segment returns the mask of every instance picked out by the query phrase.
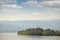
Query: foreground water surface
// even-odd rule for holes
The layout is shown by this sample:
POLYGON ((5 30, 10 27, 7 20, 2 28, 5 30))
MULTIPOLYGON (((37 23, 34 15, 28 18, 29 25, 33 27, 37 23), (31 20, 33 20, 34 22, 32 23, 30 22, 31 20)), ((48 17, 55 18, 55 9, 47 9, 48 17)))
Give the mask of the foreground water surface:
POLYGON ((0 40, 60 40, 60 36, 26 36, 20 35, 20 36, 16 34, 18 33, 0 33, 0 40))

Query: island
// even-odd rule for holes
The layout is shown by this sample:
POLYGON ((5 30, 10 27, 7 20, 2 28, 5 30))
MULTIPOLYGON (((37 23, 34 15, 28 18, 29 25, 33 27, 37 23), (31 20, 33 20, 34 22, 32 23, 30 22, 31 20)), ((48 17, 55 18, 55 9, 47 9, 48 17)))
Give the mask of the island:
POLYGON ((46 30, 39 28, 33 28, 31 29, 30 27, 29 29, 23 30, 17 32, 19 36, 20 35, 26 35, 37 36, 60 36, 60 31, 53 30, 49 29, 44 29, 46 30))

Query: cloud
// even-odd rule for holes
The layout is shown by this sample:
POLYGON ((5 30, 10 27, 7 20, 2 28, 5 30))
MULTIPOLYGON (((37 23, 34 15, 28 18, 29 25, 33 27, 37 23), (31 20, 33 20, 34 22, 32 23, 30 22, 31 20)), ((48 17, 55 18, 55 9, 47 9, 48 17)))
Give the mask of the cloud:
POLYGON ((32 6, 39 7, 51 7, 56 8, 60 8, 60 1, 56 0, 49 0, 51 1, 46 0, 39 2, 37 0, 33 1, 34 0, 30 1, 26 1, 25 4, 32 6))
POLYGON ((16 10, 24 8, 22 6, 18 6, 15 4, 11 5, 3 5, 3 9, 12 9, 16 10))
POLYGON ((60 1, 45 1, 40 3, 44 6, 46 6, 54 8, 60 8, 60 1))
POLYGON ((24 4, 34 7, 39 8, 47 8, 54 11, 58 11, 56 12, 60 11, 59 8, 60 10, 60 0, 45 0, 41 1, 35 0, 32 0, 24 2, 24 4))
POLYGON ((39 2, 35 1, 27 1, 23 4, 25 4, 36 7, 42 7, 42 6, 39 2))
POLYGON ((9 14, 1 15, 0 14, 0 18, 1 16, 0 21, 7 20, 12 21, 16 21, 21 20, 19 21, 28 20, 53 20, 60 19, 60 16, 57 14, 51 14, 47 11, 41 13, 37 13, 35 12, 31 13, 31 15, 27 13, 25 13, 17 14, 19 13, 10 15, 9 14), (48 15, 48 13, 49 13, 49 14, 48 15))
POLYGON ((46 1, 60 1, 60 0, 43 0, 46 1))
POLYGON ((24 7, 16 5, 16 0, 0 0, 0 9, 2 10, 6 10, 4 9, 9 10, 9 9, 12 10, 17 10, 22 8, 24 7))
POLYGON ((6 4, 15 4, 16 2, 16 0, 0 0, 0 3, 1 5, 6 4))
MULTIPOLYGON (((16 3, 16 0, 8 0, 10 1, 6 0, 7 1, 3 0, 0 0, 0 21, 8 20, 12 21, 25 20, 49 20, 60 19, 60 13, 59 15, 60 11, 58 10, 60 10, 58 6, 60 3, 59 4, 60 0, 59 2, 57 1, 43 1, 39 2, 35 0, 31 0, 30 2, 30 0, 23 3, 25 4, 36 7, 40 8, 43 7, 49 7, 48 10, 41 12, 30 12, 32 13, 26 12, 19 12, 23 7, 19 5, 19 7, 16 3), (52 12, 50 11, 54 11, 54 13, 52 12), (57 3, 57 7, 56 5, 57 3), (54 7, 54 5, 55 5, 55 6, 54 7)), ((25 11, 25 10, 24 9, 24 11, 25 11)))
MULTIPOLYGON (((13 15, 19 12, 20 9, 21 10, 23 7, 22 6, 19 6, 16 4, 16 0, 0 0, 0 20, 7 20, 7 19, 10 19, 11 20, 13 17, 12 15, 13 15), (12 16, 12 17, 11 17, 12 16)), ((16 16, 16 15, 15 15, 16 16)))

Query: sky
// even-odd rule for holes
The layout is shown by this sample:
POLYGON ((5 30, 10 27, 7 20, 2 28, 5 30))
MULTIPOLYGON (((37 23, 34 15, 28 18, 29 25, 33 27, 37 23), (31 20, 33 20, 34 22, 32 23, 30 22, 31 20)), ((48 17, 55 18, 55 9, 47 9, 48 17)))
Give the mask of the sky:
POLYGON ((13 21, 18 21, 31 20, 59 20, 60 18, 60 0, 0 0, 0 21, 6 21, 4 20, 13 21))

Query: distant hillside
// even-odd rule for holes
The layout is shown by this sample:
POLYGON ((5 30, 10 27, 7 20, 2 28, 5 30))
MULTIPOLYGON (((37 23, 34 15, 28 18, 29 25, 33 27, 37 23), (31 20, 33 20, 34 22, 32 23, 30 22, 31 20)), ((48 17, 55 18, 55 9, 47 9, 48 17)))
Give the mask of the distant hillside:
POLYGON ((0 32, 15 32, 21 29, 21 28, 16 26, 12 24, 9 23, 11 22, 5 23, 7 22, 1 22, 0 25, 0 32))
POLYGON ((40 28, 38 27, 45 29, 51 29, 56 30, 60 30, 60 20, 53 20, 51 21, 0 21, 0 31, 4 31, 2 32, 9 31, 17 31, 29 28, 40 28))

